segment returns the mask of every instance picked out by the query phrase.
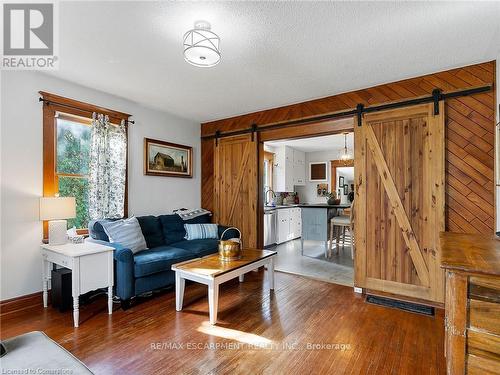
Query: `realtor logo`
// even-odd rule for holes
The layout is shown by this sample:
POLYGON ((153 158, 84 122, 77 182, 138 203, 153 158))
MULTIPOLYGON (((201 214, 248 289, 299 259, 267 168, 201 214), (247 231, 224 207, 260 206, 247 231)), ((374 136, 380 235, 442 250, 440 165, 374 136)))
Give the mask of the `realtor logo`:
POLYGON ((54 69, 57 61, 54 51, 55 41, 54 3, 3 3, 3 48, 2 69, 54 69))

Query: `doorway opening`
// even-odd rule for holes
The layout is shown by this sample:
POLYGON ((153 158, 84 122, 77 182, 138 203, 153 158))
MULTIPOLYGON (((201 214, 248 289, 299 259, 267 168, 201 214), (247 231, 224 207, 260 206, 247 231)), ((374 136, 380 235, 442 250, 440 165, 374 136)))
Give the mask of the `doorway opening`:
POLYGON ((354 197, 354 137, 352 132, 304 138, 299 138, 264 141, 264 153, 262 169, 262 185, 264 197, 264 247, 279 252, 275 266, 276 270, 300 275, 334 283, 350 286, 354 286, 354 262, 355 248, 353 238, 353 217, 351 208, 354 197))

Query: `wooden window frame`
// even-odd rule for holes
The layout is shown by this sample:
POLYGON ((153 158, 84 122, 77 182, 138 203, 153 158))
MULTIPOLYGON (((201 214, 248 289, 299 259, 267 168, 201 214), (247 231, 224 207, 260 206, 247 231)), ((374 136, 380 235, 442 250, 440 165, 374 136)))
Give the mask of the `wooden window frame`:
MULTIPOLYGON (((265 151, 264 154, 264 160, 267 160, 268 162, 268 172, 270 185, 268 187, 271 189, 273 189, 273 180, 274 166, 274 162, 275 154, 271 152, 265 151)), ((264 184, 265 186, 265 182, 264 180, 264 184)))
MULTIPOLYGON (((56 125, 57 113, 66 114, 70 116, 75 116, 85 119, 91 119, 94 112, 109 116, 111 122, 120 124, 122 120, 128 121, 131 115, 91 104, 49 93, 41 91, 38 91, 43 100, 43 196, 46 197, 54 196, 58 191, 58 180, 56 172, 56 125)), ((127 144, 126 172, 125 181, 124 213, 124 217, 128 217, 128 126, 126 126, 127 144)), ((48 221, 43 221, 43 233, 45 240, 48 235, 48 221)), ((78 234, 88 235, 88 229, 78 229, 78 234)))

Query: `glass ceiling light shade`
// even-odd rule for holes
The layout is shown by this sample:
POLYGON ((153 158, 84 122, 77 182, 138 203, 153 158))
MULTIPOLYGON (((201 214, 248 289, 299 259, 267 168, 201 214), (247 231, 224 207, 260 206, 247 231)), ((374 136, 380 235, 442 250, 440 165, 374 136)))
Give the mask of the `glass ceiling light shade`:
POLYGON ((349 151, 347 147, 347 137, 348 133, 344 133, 344 147, 340 154, 339 155, 339 160, 343 161, 343 162, 347 163, 353 160, 353 156, 352 155, 349 151))
POLYGON ((220 39, 218 35, 211 31, 211 24, 205 21, 199 21, 194 23, 194 28, 186 33, 183 38, 184 54, 184 59, 191 64, 198 67, 211 67, 216 65, 221 61, 220 44, 220 39))

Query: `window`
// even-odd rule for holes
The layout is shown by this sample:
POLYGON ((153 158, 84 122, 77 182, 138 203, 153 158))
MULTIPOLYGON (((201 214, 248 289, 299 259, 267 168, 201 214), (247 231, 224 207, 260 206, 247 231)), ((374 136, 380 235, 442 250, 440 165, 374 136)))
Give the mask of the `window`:
MULTIPOLYGON (((112 124, 118 124, 123 120, 127 120, 131 115, 44 92, 40 92, 44 102, 43 109, 43 196, 52 196, 58 194, 62 196, 72 196, 76 198, 76 218, 68 220, 68 227, 75 226, 80 234, 86 234, 89 219, 88 206, 89 178, 90 145, 91 137, 91 120, 93 112, 108 115, 112 124)), ((124 216, 126 217, 128 208, 127 183, 125 189, 124 216)), ((47 226, 44 222, 44 237, 47 237, 47 226)))
POLYGON ((67 116, 60 113, 56 118, 56 164, 55 173, 58 191, 61 196, 76 197, 76 218, 68 220, 68 226, 80 229, 87 228, 89 219, 88 208, 88 180, 89 164, 90 142, 91 131, 90 126, 90 120, 67 116))
POLYGON ((273 170, 274 154, 270 152, 265 151, 264 154, 264 166, 263 170, 264 188, 264 195, 268 189, 273 189, 273 170))

